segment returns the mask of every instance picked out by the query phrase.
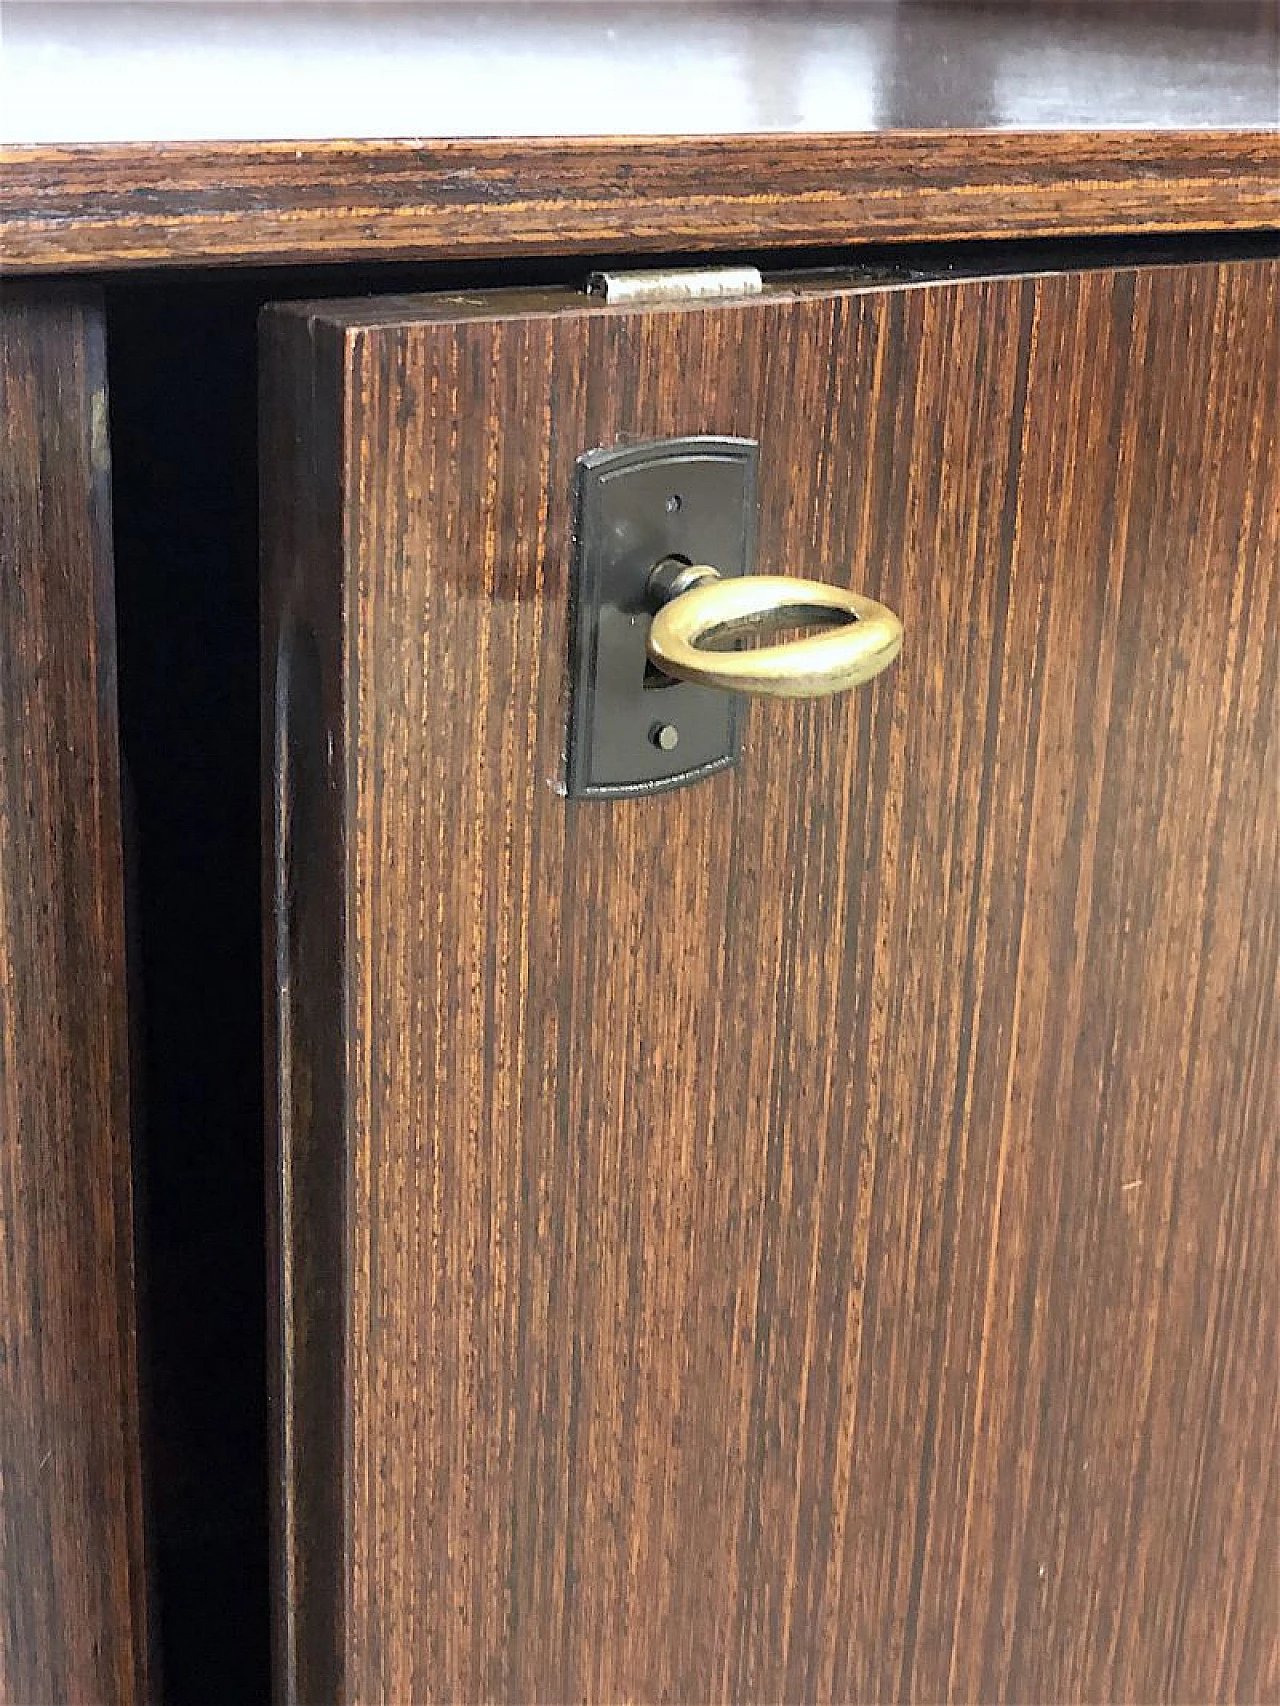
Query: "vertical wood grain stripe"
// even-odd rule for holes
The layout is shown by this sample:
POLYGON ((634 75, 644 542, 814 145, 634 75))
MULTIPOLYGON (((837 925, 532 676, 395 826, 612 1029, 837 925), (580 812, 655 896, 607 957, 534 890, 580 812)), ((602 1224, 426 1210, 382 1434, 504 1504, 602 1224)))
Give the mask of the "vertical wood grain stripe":
POLYGON ((147 1638, 142 1534, 130 1155, 123 883, 103 314, 96 294, 33 289, 8 291, 0 308, 0 414, 6 439, 0 487, 0 1699, 15 1702, 133 1702, 147 1695, 147 1638))

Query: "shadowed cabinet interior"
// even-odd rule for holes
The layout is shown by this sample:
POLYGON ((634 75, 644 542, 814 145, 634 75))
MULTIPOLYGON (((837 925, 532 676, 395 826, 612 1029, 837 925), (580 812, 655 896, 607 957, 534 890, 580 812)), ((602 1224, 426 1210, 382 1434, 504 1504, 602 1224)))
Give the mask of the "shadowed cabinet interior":
POLYGON ((263 331, 269 1094, 274 1124, 279 1653, 290 1701, 1262 1700, 1276 1691, 1277 946, 1276 670, 1278 266, 1262 261, 882 284, 827 278, 736 303, 617 309, 554 290, 301 304, 269 310, 263 331), (849 586, 900 615, 906 637, 896 665, 851 695, 750 705, 738 767, 653 799, 563 797, 575 465, 592 449, 694 433, 759 440, 758 566, 849 586))

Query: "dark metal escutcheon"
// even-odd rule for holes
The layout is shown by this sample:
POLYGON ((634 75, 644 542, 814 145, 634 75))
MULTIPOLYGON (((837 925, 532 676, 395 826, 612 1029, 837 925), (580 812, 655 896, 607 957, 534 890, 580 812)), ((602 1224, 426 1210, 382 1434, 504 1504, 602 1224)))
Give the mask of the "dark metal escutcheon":
POLYGON ((672 681, 646 667, 646 635, 652 613, 647 584, 655 566, 667 557, 716 565, 722 576, 739 576, 753 570, 758 443, 750 439, 702 436, 657 441, 589 452, 579 459, 573 601, 567 791, 572 798, 644 795, 687 784, 737 762, 739 698, 716 689, 672 681))

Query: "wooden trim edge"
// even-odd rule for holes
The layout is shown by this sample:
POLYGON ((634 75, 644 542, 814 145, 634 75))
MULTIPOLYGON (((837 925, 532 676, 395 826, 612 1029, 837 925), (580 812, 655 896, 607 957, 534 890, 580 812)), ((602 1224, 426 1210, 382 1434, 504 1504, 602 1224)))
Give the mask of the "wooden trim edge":
POLYGON ((219 265, 672 249, 1263 229, 1280 225, 1280 138, 1275 131, 969 131, 643 138, 89 145, 0 149, 0 260, 10 274, 186 264, 219 265))

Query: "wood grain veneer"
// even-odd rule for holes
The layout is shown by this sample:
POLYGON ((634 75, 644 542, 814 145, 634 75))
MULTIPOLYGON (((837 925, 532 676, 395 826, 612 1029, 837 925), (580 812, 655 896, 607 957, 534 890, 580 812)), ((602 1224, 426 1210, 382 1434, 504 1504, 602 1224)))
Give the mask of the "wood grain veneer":
POLYGON ((135 1702, 147 1697, 131 1200, 123 886, 103 317, 94 295, 9 290, 0 304, 0 410, 6 444, 0 490, 0 1699, 15 1702, 135 1702))
POLYGON ((271 947, 279 1298, 281 1671, 288 1700, 1265 1700, 1277 1697, 1277 952, 1279 945, 1276 656, 1280 499, 1275 437, 1280 266, 1264 262, 819 291, 699 309, 617 311, 554 294, 506 312, 502 295, 281 309, 265 318, 264 425, 271 947), (658 800, 569 804, 558 794, 574 458, 623 437, 709 431, 760 437, 762 563, 819 566, 901 611, 908 641, 892 674, 838 701, 752 708, 740 771, 658 800))
POLYGON ((751 246, 1271 228, 1277 221, 1277 142, 1272 131, 919 131, 842 135, 485 139, 79 146, 0 149, 0 261, 10 273, 31 273, 147 265, 504 256, 519 253, 690 250, 751 246))

